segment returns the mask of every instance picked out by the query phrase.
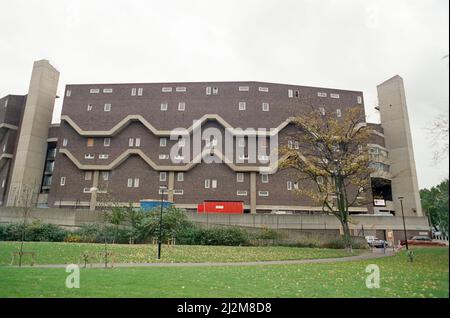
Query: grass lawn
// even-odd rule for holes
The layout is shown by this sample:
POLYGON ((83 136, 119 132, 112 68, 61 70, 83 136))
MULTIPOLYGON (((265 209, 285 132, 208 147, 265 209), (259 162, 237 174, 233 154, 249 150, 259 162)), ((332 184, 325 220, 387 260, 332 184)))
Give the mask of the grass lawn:
MULTIPOLYGON (((332 249, 285 247, 244 247, 222 246, 197 246, 181 245, 169 247, 163 244, 162 251, 162 262, 223 262, 246 261, 286 260, 343 257, 348 255, 344 250, 332 249)), ((104 250, 104 244, 74 243, 25 242, 24 247, 24 251, 35 251, 37 255, 36 260, 36 264, 57 264, 82 263, 82 258, 81 256, 83 252, 94 252, 100 255, 104 250)), ((157 249, 156 245, 126 245, 112 244, 108 246, 108 250, 115 253, 115 263, 156 262, 157 249)), ((20 242, 0 242, 0 265, 9 265, 11 261, 11 252, 19 250, 20 242)), ((31 256, 23 256, 24 264, 29 264, 31 256)), ((103 260, 99 255, 95 263, 101 263, 103 260)), ((355 250, 353 254, 361 254, 364 250, 355 250)))
POLYGON ((404 252, 391 257, 370 260, 336 263, 287 265, 267 265, 236 267, 175 267, 95 269, 80 269, 80 289, 69 289, 65 287, 66 272, 64 268, 55 269, 49 268, 24 268, 0 267, 0 297, 439 297, 449 297, 448 248, 415 248, 416 260, 410 264, 404 252), (368 275, 365 271, 367 264, 377 264, 380 269, 380 289, 367 289, 364 281, 368 275))

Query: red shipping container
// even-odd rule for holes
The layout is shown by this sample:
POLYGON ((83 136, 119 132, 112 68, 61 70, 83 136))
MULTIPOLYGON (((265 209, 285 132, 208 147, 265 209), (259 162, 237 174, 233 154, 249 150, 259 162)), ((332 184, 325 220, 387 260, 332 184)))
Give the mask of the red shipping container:
POLYGON ((205 201, 197 206, 198 213, 213 213, 234 214, 243 214, 244 210, 244 203, 241 201, 205 201))

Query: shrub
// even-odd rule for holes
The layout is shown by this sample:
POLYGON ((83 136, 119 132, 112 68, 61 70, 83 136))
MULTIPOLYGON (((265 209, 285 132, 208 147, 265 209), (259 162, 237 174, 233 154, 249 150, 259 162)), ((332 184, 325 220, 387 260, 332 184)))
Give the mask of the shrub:
POLYGON ((24 240, 27 241, 41 241, 58 242, 62 242, 67 235, 68 231, 56 225, 44 223, 40 221, 34 221, 30 224, 25 225, 22 223, 12 223, 0 226, 0 240, 7 241, 21 241, 24 229, 25 227, 24 240))
POLYGON ((190 226, 192 227, 187 227, 180 231, 176 237, 179 244, 202 245, 221 245, 230 246, 249 245, 250 241, 250 234, 245 230, 241 228, 237 227, 223 227, 203 228, 196 226, 190 226))
POLYGON ((101 243, 105 242, 105 235, 107 243, 129 243, 130 239, 132 235, 132 229, 128 228, 118 228, 114 225, 105 225, 107 226, 96 224, 85 224, 79 229, 74 232, 69 239, 79 240, 79 242, 96 243, 101 243))

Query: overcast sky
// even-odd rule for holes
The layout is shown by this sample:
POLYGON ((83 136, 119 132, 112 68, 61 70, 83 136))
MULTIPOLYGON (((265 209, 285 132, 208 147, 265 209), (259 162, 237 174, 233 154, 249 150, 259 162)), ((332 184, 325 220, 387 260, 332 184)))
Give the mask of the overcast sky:
MULTIPOLYGON (((0 0, 0 97, 9 94, 26 94, 33 61, 46 58, 61 72, 58 92, 63 92, 66 84, 83 83, 158 82, 173 81, 261 81, 364 91, 368 121, 377 122, 378 117, 373 108, 377 104, 376 85, 398 73, 404 79, 414 146, 414 150, 420 187, 427 187, 438 183, 448 175, 448 157, 438 164, 433 164, 430 141, 425 128, 438 116, 448 116, 449 96, 449 59, 443 57, 449 53, 449 0, 377 0, 373 1, 355 0, 253 0, 225 0, 97 1, 60 1, 0 0)), ((62 98, 55 107, 54 120, 58 120, 62 98)))

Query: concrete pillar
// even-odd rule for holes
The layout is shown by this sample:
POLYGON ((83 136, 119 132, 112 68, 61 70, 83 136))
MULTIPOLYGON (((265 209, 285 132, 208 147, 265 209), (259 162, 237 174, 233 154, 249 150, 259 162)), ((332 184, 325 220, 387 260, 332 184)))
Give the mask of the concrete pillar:
POLYGON ((97 170, 93 172, 93 179, 92 188, 97 190, 91 192, 90 205, 89 211, 95 211, 97 203, 98 182, 99 180, 99 171, 97 170))
POLYGON ((7 205, 14 206, 16 201, 15 196, 24 196, 20 189, 31 188, 36 195, 39 191, 41 184, 47 148, 48 128, 51 122, 56 95, 59 76, 59 72, 45 59, 34 62, 26 103, 24 108, 17 148, 14 160, 7 205))
POLYGON ((403 80, 400 76, 397 75, 377 86, 380 116, 381 124, 384 130, 386 148, 389 150, 390 170, 392 177, 392 192, 396 215, 401 215, 400 203, 398 197, 404 197, 403 202, 404 212, 406 216, 423 216, 421 207, 412 141, 403 80))
POLYGON ((256 192, 256 172, 250 172, 250 211, 252 214, 256 213, 256 197, 257 193, 256 192))
POLYGON ((174 175, 175 175, 174 171, 170 171, 169 173, 168 184, 168 201, 171 202, 175 202, 173 201, 174 197, 173 193, 174 185, 174 175))

